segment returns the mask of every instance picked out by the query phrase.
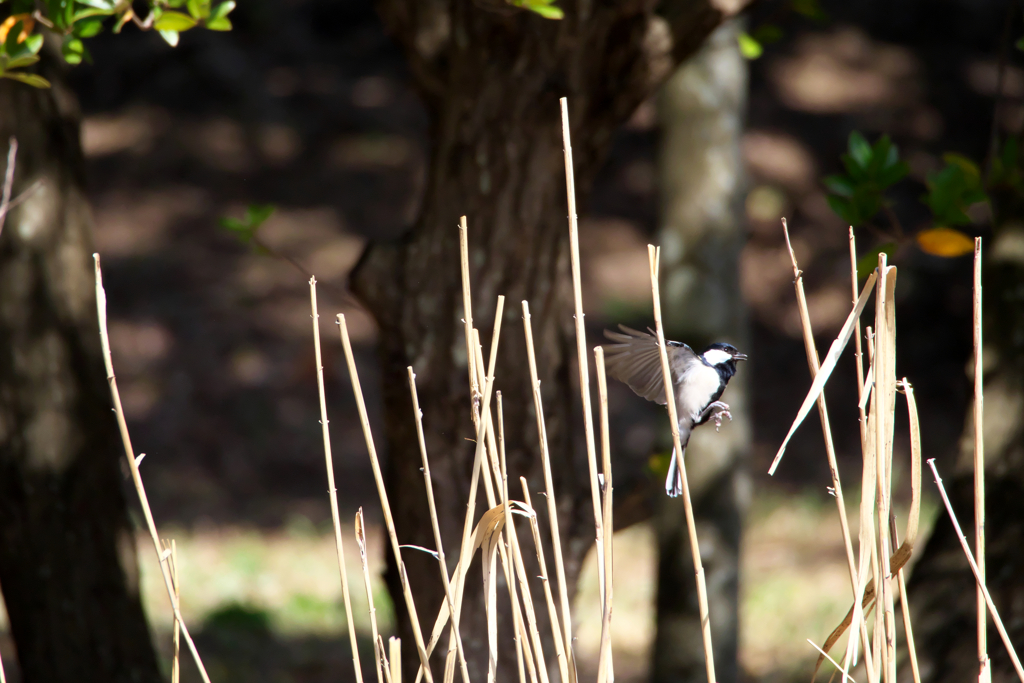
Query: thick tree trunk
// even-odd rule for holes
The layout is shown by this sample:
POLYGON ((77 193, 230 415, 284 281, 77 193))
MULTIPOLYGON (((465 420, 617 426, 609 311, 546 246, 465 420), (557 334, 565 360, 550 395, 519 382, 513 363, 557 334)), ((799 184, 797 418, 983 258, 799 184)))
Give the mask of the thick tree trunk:
MULTIPOLYGON (((739 286, 739 254, 743 244, 741 139, 747 91, 747 65, 737 47, 738 20, 732 20, 717 29, 693 58, 676 70, 659 92, 661 225, 660 230, 666 321, 672 338, 684 340, 698 349, 714 341, 728 341, 745 351, 748 337, 747 320, 739 286)), ((739 555, 742 519, 750 498, 750 482, 745 463, 750 437, 746 367, 741 367, 724 396, 734 418, 717 433, 709 427, 694 432, 687 448, 686 459, 708 588, 717 677, 724 683, 737 680, 739 555)), ((706 680, 693 564, 681 499, 662 498, 656 517, 659 552, 657 627, 652 673, 655 683, 706 680)))
MULTIPOLYGON (((432 156, 423 207, 413 230, 398 243, 371 245, 353 276, 353 287, 380 323, 391 499, 401 542, 432 546, 405 370, 411 364, 416 371, 438 497, 441 529, 451 556, 461 534, 473 451, 463 333, 457 225, 461 213, 469 216, 475 321, 488 348, 496 296, 505 294, 507 303, 496 380, 504 396, 509 472, 526 475, 534 492, 543 488, 526 361, 520 301, 530 300, 569 578, 574 586, 580 560, 594 539, 586 470, 571 432, 573 341, 563 160, 558 97, 569 96, 578 193, 583 198, 617 127, 678 60, 691 54, 723 16, 704 1, 664 3, 667 20, 653 15, 650 2, 559 2, 567 17, 556 23, 522 11, 493 12, 465 1, 381 0, 380 9, 387 25, 406 49, 415 79, 433 115, 432 156)), ((486 632, 479 580, 470 581, 461 627, 472 676, 482 680, 486 667, 486 632)), ((431 558, 412 552, 406 559, 421 621, 428 630, 444 595, 431 558)), ((504 625, 499 664, 514 667, 512 631, 504 625)), ((402 605, 393 566, 389 576, 396 605, 402 605)), ((401 636, 410 637, 407 617, 399 606, 401 636)))
POLYGON ((134 541, 122 490, 118 439, 99 350, 91 260, 90 214, 84 195, 76 103, 60 74, 51 69, 46 75, 55 83, 53 89, 41 90, 0 78, 0 146, 6 159, 8 137, 16 135, 19 145, 13 194, 29 190, 28 198, 10 213, 0 239, 0 579, 24 682, 160 681, 160 674, 139 598, 134 541))

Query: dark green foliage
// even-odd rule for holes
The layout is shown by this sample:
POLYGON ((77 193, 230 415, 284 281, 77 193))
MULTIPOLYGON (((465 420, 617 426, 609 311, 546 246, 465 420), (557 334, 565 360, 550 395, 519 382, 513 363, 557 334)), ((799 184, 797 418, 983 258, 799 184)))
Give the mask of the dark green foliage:
POLYGON ((830 208, 852 226, 865 225, 882 209, 886 202, 884 195, 885 190, 906 176, 910 172, 907 164, 899 159, 898 150, 884 134, 872 147, 858 131, 850 134, 847 154, 842 155, 841 159, 847 174, 827 176, 824 181, 831 193, 828 197, 830 208))
POLYGON ((922 197, 922 201, 931 209, 936 225, 946 227, 971 224, 972 220, 966 213, 967 208, 976 203, 988 201, 988 196, 983 188, 979 169, 971 160, 960 155, 950 153, 943 156, 946 165, 941 171, 930 173, 927 179, 928 193, 922 197))

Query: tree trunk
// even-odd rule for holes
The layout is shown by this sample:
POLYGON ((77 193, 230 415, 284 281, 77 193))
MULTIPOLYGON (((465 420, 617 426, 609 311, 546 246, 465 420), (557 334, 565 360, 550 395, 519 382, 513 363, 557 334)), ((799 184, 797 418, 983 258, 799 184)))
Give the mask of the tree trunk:
MULTIPOLYGON (((994 227, 991 239, 986 239, 983 251, 984 365, 984 447, 986 466, 986 583, 1012 643, 1019 649, 1024 637, 1024 428, 1024 284, 1024 260, 1020 247, 1024 237, 1020 219, 1024 216, 1024 195, 1016 188, 999 188, 993 193, 994 227)), ((922 679, 928 683, 947 683, 978 677, 977 627, 975 579, 946 513, 941 509, 933 532, 913 570, 908 588, 922 679)), ((973 404, 968 412, 959 462, 940 471, 962 529, 974 548, 973 404)), ((987 641, 993 683, 1019 680, 990 617, 988 621, 987 641)))
MULTIPOLYGON (((468 492, 473 450, 463 332, 457 224, 461 214, 468 215, 474 302, 473 318, 488 349, 496 296, 503 293, 507 301, 496 379, 504 396, 509 478, 526 475, 534 492, 543 488, 519 302, 530 300, 570 590, 574 587, 582 556, 594 541, 586 468, 572 434, 574 348, 559 97, 568 96, 579 197, 584 196, 616 129, 677 61, 692 53, 723 16, 703 0, 663 3, 665 19, 653 15, 650 2, 558 2, 567 14, 561 22, 518 11, 493 12, 465 1, 381 0, 379 5, 386 24, 407 52, 415 79, 432 115, 432 148, 429 176, 420 216, 412 230, 396 244, 371 244, 353 276, 353 287, 380 323, 390 489, 401 542, 432 546, 405 368, 415 367, 438 497, 440 527, 451 557, 458 546, 468 492)), ((479 580, 469 581, 461 627, 472 676, 482 680, 486 669, 486 628, 479 580)), ((444 595, 432 558, 412 552, 405 558, 422 623, 428 631, 444 595)), ((392 562, 388 577, 399 615, 400 635, 412 639, 392 562)), ((514 649, 507 618, 502 628, 499 665, 514 668, 514 649)), ((405 648, 408 671, 413 663, 411 647, 405 648)), ((512 496, 520 496, 513 479, 512 496)))
POLYGON ((19 141, 13 196, 28 190, 27 199, 10 212, 0 240, 0 577, 23 682, 159 681, 161 679, 139 596, 134 540, 122 490, 118 437, 99 348, 92 270, 90 217, 83 190, 83 163, 79 140, 77 104, 56 67, 45 73, 55 86, 44 91, 0 78, 0 139, 5 160, 10 135, 19 141))
MULTIPOLYGON (((739 286, 739 256, 744 240, 742 213, 742 167, 740 148, 747 89, 747 65, 737 47, 738 20, 729 20, 715 31, 697 54, 673 74, 659 92, 661 227, 663 295, 670 338, 684 340, 699 349, 714 341, 727 341, 745 350, 749 337, 745 310, 739 286)), ((750 369, 742 366, 724 396, 734 418, 717 433, 708 427, 695 431, 687 448, 686 459, 707 582, 717 677, 723 683, 737 680, 739 550, 742 520, 750 497, 750 482, 745 463, 750 437, 746 378, 750 369)), ((651 679, 657 683, 706 680, 692 557, 681 500, 662 497, 655 520, 658 533, 659 558, 656 638, 651 679)))

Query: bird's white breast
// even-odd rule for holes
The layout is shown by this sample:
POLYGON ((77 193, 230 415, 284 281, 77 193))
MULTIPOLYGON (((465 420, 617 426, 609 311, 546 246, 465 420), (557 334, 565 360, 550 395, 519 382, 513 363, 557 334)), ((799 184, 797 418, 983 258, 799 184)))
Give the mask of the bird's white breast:
POLYGON ((713 368, 701 363, 695 363, 684 376, 677 391, 677 402, 679 406, 680 417, 689 416, 694 421, 698 420, 703 411, 711 401, 712 396, 719 391, 721 383, 719 373, 713 368))

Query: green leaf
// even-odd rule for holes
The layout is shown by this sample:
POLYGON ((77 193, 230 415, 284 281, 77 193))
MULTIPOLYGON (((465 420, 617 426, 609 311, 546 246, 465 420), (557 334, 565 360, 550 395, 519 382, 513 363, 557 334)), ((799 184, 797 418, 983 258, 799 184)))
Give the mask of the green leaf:
POLYGON ((1015 42, 1015 47, 1019 50, 1024 51, 1024 37, 1022 37, 1015 42))
POLYGON ((194 18, 198 20, 204 19, 210 15, 210 7, 209 0, 187 0, 186 6, 190 15, 194 18))
POLYGON ((560 20, 564 18, 564 13, 562 9, 556 6, 550 5, 540 5, 536 6, 530 6, 526 8, 547 19, 554 20, 560 20))
POLYGON ((79 4, 102 10, 106 10, 112 13, 115 8, 117 3, 111 0, 75 0, 79 4))
POLYGON ((790 6, 794 12, 800 15, 813 20, 820 21, 827 20, 828 16, 821 7, 818 0, 791 0, 790 6))
POLYGON ((824 183, 828 189, 837 195, 848 198, 853 196, 855 192, 855 187, 849 178, 841 175, 832 175, 824 178, 824 183))
POLYGON ((749 60, 754 60, 759 58, 763 53, 763 46, 756 39, 746 32, 740 32, 737 37, 737 41, 740 52, 743 57, 749 60))
POLYGON ((103 27, 103 19, 95 18, 75 22, 73 35, 80 38, 89 38, 99 34, 103 27))
POLYGON ((85 52, 85 47, 81 40, 72 36, 66 36, 62 45, 62 53, 66 62, 73 65, 82 63, 85 52))
POLYGON ((242 242, 247 243, 252 241, 261 225, 273 214, 276 209, 275 205, 263 204, 251 204, 246 209, 245 215, 241 220, 229 217, 223 217, 218 220, 218 224, 223 228, 235 234, 242 242))
POLYGON ((161 15, 154 23, 154 28, 161 32, 167 31, 180 32, 193 28, 198 23, 195 19, 181 12, 169 11, 164 11, 161 15))
POLYGON ((165 41, 166 42, 173 47, 177 46, 179 39, 179 34, 177 31, 169 30, 159 30, 158 32, 165 41))
POLYGON ((857 264, 858 279, 865 279, 878 265, 878 258, 880 253, 885 253, 887 256, 887 260, 891 260, 896 250, 897 246, 895 242, 890 242, 873 249, 858 259, 857 264))
POLYGON ((13 59, 8 59, 4 66, 5 70, 8 70, 27 67, 39 61, 39 55, 27 54, 13 59))
POLYGON ((855 162, 859 168, 866 170, 872 159, 872 148, 858 131, 852 131, 849 136, 848 145, 850 158, 855 162))
POLYGON ((210 19, 205 22, 206 29, 217 31, 229 31, 232 29, 232 25, 229 19, 225 17, 221 17, 216 19, 210 19))
POLYGON ((224 18, 237 6, 234 0, 226 0, 225 2, 221 2, 211 10, 210 16, 210 20, 224 18))
POLYGON ((833 195, 828 195, 827 201, 831 209, 847 223, 852 226, 860 225, 862 223, 852 201, 833 195))
POLYGON ((981 184, 980 171, 975 163, 962 155, 948 154, 944 156, 947 166, 938 172, 929 174, 926 183, 929 192, 922 197, 922 201, 931 209, 937 227, 947 227, 972 224, 972 221, 966 212, 972 205, 989 200, 981 184))
POLYGON ((93 8, 91 9, 79 10, 73 15, 72 20, 73 25, 84 19, 92 17, 105 17, 114 14, 113 10, 97 9, 93 8))
POLYGON ((51 87, 50 81, 36 74, 20 72, 5 72, 0 75, 2 77, 18 81, 40 89, 51 87))
POLYGON ((253 229, 257 229, 276 211, 276 206, 271 204, 251 204, 246 208, 245 220, 253 229))
POLYGON ((43 44, 43 36, 40 34, 33 34, 27 38, 22 44, 26 51, 34 55, 38 54, 43 44))

